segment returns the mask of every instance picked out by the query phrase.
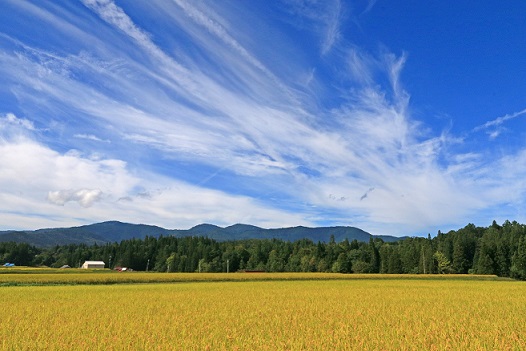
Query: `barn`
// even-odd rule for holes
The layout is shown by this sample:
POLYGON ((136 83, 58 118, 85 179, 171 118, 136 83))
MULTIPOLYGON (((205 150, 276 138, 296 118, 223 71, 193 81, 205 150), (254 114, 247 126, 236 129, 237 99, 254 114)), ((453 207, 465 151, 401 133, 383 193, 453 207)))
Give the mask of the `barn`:
POLYGON ((101 269, 105 268, 105 263, 102 261, 85 261, 83 265, 82 266, 83 269, 101 269))

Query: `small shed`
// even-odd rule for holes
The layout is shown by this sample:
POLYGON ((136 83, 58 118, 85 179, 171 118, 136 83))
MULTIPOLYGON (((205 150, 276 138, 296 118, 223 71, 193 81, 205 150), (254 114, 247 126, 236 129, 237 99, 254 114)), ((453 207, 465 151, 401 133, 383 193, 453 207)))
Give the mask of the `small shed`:
POLYGON ((101 269, 105 268, 105 263, 102 261, 85 261, 83 265, 82 266, 83 269, 101 269))

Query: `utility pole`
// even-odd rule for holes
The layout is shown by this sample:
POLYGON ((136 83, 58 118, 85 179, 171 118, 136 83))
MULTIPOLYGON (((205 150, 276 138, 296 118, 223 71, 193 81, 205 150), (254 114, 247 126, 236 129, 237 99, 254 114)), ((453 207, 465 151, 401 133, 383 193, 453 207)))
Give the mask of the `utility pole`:
POLYGON ((227 259, 227 273, 229 273, 229 259, 227 259))
POLYGON ((147 262, 146 268, 146 272, 148 272, 150 259, 148 259, 147 262))

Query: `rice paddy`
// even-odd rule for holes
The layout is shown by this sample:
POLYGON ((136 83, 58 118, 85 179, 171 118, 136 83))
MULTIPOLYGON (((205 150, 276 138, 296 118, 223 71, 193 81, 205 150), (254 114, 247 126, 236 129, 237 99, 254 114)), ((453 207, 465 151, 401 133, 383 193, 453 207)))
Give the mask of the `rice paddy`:
POLYGON ((526 323, 526 283, 485 277, 435 276, 430 279, 420 276, 284 274, 173 274, 151 273, 115 274, 110 272, 74 273, 32 273, 0 275, 1 281, 27 285, 0 287, 0 297, 3 302, 0 323, 0 345, 3 350, 521 350, 526 349, 526 323), (163 282, 152 283, 152 279, 160 279, 157 275, 166 276, 163 282), (41 280, 34 285, 39 275, 41 280))

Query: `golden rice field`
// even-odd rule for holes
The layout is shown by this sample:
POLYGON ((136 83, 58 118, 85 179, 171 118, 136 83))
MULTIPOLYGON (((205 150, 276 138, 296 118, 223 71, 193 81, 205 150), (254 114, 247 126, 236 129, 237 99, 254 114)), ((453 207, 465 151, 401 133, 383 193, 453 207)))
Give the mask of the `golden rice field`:
MULTIPOLYGON (((9 286, 0 287, 2 306, 0 317, 0 346, 2 350, 526 350, 526 283, 513 281, 449 278, 427 279, 420 277, 365 276, 345 275, 346 280, 332 274, 326 277, 288 274, 262 274, 258 277, 248 274, 230 274, 227 281, 218 281, 227 274, 215 276, 215 281, 192 281, 196 275, 189 275, 175 283, 146 283, 140 284, 9 286)), ((85 278, 112 276, 123 277, 123 274, 84 273, 85 278)), ((21 278, 26 274, 0 274, 1 279, 11 276, 11 280, 21 278)), ((54 274, 65 278, 71 274, 54 274)))

